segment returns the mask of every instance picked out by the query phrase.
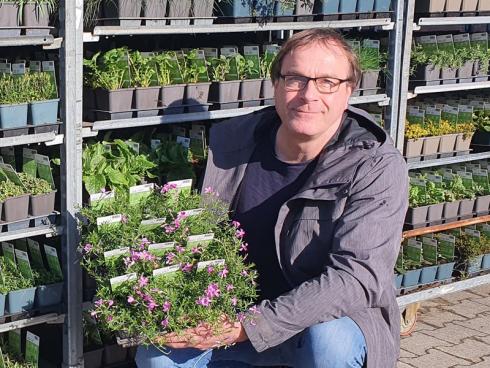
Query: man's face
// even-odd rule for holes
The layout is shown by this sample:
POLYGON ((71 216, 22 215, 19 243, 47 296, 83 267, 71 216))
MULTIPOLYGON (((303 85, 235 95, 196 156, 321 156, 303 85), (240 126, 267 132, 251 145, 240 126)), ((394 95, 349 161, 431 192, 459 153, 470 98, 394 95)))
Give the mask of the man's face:
MULTIPOLYGON (((320 93, 313 81, 309 81, 303 90, 297 91, 286 91, 284 78, 280 78, 275 84, 275 106, 283 126, 289 133, 306 140, 334 132, 340 124, 343 113, 347 107, 349 98, 352 92, 352 86, 347 82, 341 83, 335 93, 320 93)), ((303 76, 314 78, 321 77, 329 77, 344 80, 351 76, 350 64, 341 47, 333 43, 326 46, 317 42, 297 49, 284 57, 282 65, 281 74, 303 76)))

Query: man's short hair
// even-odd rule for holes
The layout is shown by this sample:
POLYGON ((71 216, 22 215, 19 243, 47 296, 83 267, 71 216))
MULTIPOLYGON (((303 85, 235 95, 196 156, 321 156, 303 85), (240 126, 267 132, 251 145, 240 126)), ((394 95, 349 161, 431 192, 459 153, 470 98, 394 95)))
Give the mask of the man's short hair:
POLYGON ((314 43, 322 44, 327 47, 334 45, 340 47, 343 51, 350 65, 351 72, 349 78, 350 84, 355 88, 359 81, 361 76, 361 72, 357 55, 356 54, 340 33, 328 28, 317 28, 303 31, 295 34, 285 42, 275 59, 271 67, 271 79, 274 84, 280 77, 283 60, 286 55, 291 53, 296 49, 314 43))

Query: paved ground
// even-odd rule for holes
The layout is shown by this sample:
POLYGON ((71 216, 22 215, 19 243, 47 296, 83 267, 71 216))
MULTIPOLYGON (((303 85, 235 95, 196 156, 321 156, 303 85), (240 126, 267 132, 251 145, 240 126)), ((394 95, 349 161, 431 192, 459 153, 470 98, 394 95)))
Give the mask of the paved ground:
POLYGON ((419 316, 415 330, 411 336, 402 338, 400 358, 397 368, 457 368, 461 367, 490 368, 490 284, 423 302, 419 311, 419 316))

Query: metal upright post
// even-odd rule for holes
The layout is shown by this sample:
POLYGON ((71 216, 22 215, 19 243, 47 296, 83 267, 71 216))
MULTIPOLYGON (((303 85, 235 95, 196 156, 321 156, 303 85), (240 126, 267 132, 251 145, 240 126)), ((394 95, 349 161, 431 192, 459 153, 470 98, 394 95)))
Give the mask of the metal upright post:
POLYGON ((414 18, 415 0, 407 0, 406 15, 405 36, 403 44, 403 52, 401 60, 401 68, 400 95, 400 99, 398 117, 398 123, 397 125, 398 129, 396 143, 398 149, 403 152, 405 124, 405 122, 407 107, 408 93, 410 70, 410 63, 413 34, 413 24, 414 18))
POLYGON ((404 8, 405 0, 398 0, 392 2, 394 6, 395 25, 389 36, 388 69, 386 86, 387 94, 390 98, 390 103, 387 108, 385 122, 385 127, 394 141, 396 141, 397 128, 398 124, 398 113, 400 93, 400 88, 401 66, 400 62, 402 54, 403 46, 404 8))
POLYGON ((64 133, 65 141, 61 151, 61 176, 63 235, 62 250, 64 265, 66 319, 64 326, 63 351, 63 367, 83 367, 82 297, 82 290, 81 271, 79 263, 79 256, 77 251, 79 240, 77 225, 77 207, 82 203, 82 105, 83 41, 83 0, 61 0, 60 5, 60 16, 61 34, 63 41, 61 52, 60 77, 62 109, 61 113, 64 124, 64 133))

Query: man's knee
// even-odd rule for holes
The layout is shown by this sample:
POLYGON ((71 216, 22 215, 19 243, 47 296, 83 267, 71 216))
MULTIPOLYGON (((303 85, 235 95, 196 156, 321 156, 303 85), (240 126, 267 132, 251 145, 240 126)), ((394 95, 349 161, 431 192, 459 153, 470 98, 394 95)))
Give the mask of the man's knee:
POLYGON ((323 367, 334 368, 362 367, 366 357, 366 344, 364 336, 361 330, 353 320, 347 317, 319 324, 311 327, 305 330, 302 340, 302 348, 308 350, 311 355, 312 361, 311 366, 317 368, 323 367))

